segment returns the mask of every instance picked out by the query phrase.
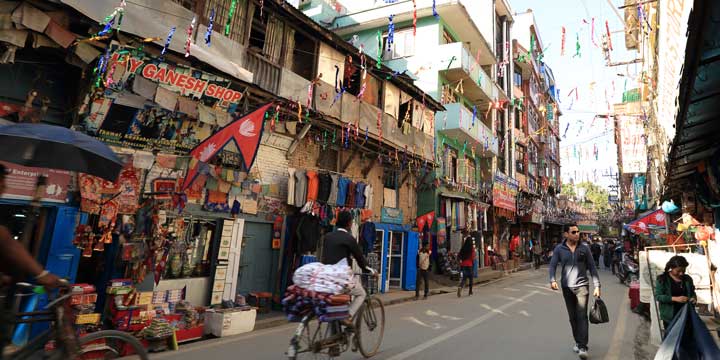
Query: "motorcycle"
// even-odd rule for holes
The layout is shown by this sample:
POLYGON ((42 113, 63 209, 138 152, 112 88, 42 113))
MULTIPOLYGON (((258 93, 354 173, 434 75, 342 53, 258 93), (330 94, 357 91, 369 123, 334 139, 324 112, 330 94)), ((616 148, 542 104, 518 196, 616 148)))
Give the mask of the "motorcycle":
POLYGON ((628 286, 634 281, 639 281, 639 266, 632 257, 625 253, 622 253, 622 257, 618 265, 618 270, 616 271, 616 275, 620 281, 622 283, 628 286))

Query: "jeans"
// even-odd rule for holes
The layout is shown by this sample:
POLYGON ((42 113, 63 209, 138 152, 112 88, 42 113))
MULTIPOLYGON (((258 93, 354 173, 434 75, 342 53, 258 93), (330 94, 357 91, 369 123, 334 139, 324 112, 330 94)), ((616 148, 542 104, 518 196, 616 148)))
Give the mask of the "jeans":
POLYGON ((539 254, 533 254, 534 262, 534 266, 536 270, 540 268, 541 264, 541 255, 539 254))
POLYGON ((470 267, 466 266, 462 266, 461 269, 461 279, 459 285, 459 289, 463 289, 465 285, 465 281, 468 280, 469 282, 469 293, 472 294, 473 292, 473 269, 470 265, 470 267))
POLYGON ((589 286, 582 286, 573 288, 563 287, 562 290, 575 342, 580 349, 587 349, 588 339, 588 308, 589 286))
POLYGON ((352 317, 357 312, 364 302, 367 296, 366 292, 362 285, 362 283, 357 275, 354 282, 354 286, 350 289, 350 294, 352 298, 351 303, 349 307, 349 312, 352 317))
POLYGON ((429 270, 426 270, 418 269, 416 284, 415 296, 418 297, 419 295, 421 279, 422 280, 424 281, 424 297, 427 297, 429 293, 429 270))

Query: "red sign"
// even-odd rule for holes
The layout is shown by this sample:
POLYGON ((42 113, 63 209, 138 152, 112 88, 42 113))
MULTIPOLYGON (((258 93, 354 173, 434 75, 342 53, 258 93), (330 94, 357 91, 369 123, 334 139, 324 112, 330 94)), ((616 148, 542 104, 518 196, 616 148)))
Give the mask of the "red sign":
POLYGON ((71 179, 70 172, 66 171, 40 168, 25 167, 5 162, 1 162, 8 170, 8 174, 5 178, 6 188, 2 198, 30 200, 34 197, 37 180, 41 174, 47 177, 47 185, 41 200, 48 202, 58 202, 62 203, 66 202, 67 196, 67 192, 71 179))

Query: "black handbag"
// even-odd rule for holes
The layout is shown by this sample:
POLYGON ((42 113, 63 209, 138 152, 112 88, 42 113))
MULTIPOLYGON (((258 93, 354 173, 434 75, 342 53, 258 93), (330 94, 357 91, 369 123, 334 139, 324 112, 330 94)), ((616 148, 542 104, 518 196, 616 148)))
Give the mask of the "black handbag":
POLYGON ((595 300, 592 308, 589 315, 589 321, 594 324, 600 324, 609 322, 609 317, 606 305, 602 299, 598 297, 595 300))

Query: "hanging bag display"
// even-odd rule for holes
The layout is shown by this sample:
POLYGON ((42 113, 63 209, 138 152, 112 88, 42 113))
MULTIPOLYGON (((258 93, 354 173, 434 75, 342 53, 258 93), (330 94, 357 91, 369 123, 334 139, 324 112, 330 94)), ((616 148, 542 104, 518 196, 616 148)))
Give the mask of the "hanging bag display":
POLYGON ((609 322, 609 317, 606 305, 602 299, 598 297, 595 300, 592 308, 590 312, 589 321, 594 324, 600 324, 609 322))

